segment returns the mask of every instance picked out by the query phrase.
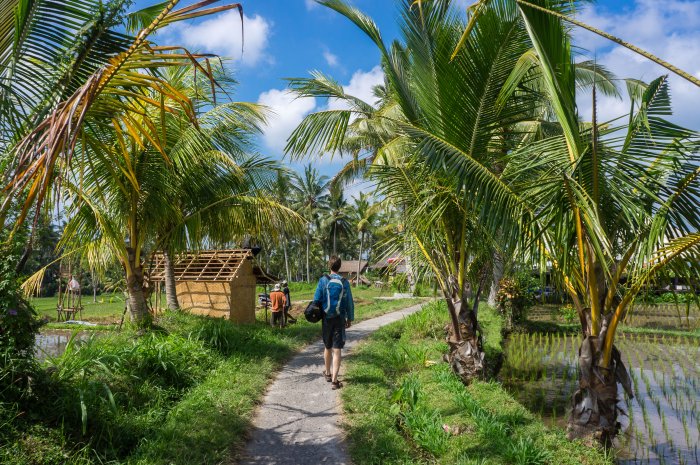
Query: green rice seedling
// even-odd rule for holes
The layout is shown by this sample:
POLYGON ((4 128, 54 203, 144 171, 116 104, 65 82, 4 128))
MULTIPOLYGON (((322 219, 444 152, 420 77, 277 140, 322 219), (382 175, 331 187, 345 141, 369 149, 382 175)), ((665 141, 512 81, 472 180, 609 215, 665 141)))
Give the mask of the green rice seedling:
POLYGON ((690 448, 691 446, 690 438, 690 434, 688 426, 688 422, 687 417, 683 413, 682 419, 682 423, 684 431, 684 435, 686 444, 686 447, 690 448))
POLYGON ((661 416, 662 431, 663 431, 667 442, 672 448, 673 442, 673 438, 669 431, 666 417, 665 412, 662 411, 661 416))

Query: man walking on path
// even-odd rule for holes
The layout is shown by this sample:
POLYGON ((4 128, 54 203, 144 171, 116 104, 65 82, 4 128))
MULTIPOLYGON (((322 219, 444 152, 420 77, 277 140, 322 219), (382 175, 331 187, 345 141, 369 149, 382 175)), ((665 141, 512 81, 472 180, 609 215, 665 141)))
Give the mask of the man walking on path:
POLYGON ((324 313, 322 321, 322 335, 325 348, 324 353, 325 370, 323 374, 328 382, 330 382, 333 390, 339 389, 342 385, 338 379, 341 361, 341 351, 345 344, 345 330, 350 327, 351 323, 354 319, 354 305, 349 282, 337 274, 342 263, 340 258, 332 256, 329 261, 330 274, 320 278, 314 296, 314 301, 321 302, 324 313))
POLYGON ((282 284, 282 291, 285 297, 284 316, 284 320, 285 326, 288 320, 292 323, 296 323, 296 319, 289 314, 291 307, 291 298, 287 280, 283 280, 281 284, 282 284))
POLYGON ((283 292, 281 291, 280 284, 275 284, 274 288, 270 295, 271 306, 272 312, 272 320, 271 324, 273 327, 279 324, 280 328, 284 326, 284 310, 286 298, 283 292))

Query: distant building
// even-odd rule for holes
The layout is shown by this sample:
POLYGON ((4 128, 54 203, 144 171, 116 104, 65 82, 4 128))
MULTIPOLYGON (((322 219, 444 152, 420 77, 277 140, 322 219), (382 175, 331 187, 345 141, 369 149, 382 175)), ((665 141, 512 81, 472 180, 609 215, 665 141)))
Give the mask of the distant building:
POLYGON ((361 284, 370 285, 369 281, 361 275, 366 271, 368 265, 368 261, 364 260, 360 261, 356 260, 350 260, 346 261, 342 261, 340 271, 339 269, 338 274, 345 278, 353 284, 357 279, 358 269, 358 265, 360 275, 359 280, 361 284))
POLYGON ((387 257, 370 266, 369 265, 369 269, 377 272, 383 275, 388 276, 398 274, 403 274, 407 272, 407 269, 404 257, 387 257))

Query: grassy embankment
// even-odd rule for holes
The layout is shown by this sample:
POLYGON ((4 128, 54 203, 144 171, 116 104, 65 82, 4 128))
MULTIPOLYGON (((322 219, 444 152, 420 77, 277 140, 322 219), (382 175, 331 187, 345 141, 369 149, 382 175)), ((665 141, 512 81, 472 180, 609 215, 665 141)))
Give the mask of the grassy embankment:
MULTIPOLYGON (((0 403, 0 462, 19 464, 91 463, 186 464, 221 463, 243 444, 252 414, 274 372, 300 347, 319 336, 320 327, 303 321, 282 330, 272 328, 261 322, 241 327, 225 321, 170 311, 156 321, 160 329, 143 335, 129 329, 93 338, 85 343, 70 345, 67 354, 49 361, 36 377, 34 400, 22 409, 0 403)), ((358 302, 355 318, 359 320, 407 306, 412 300, 358 302)))
MULTIPOLYGON (((474 382, 468 387, 463 386, 441 359, 447 348, 443 335, 447 312, 443 303, 436 302, 417 314, 381 329, 357 348, 347 365, 346 386, 342 393, 352 458, 355 464, 400 464, 429 463, 464 464, 610 464, 603 452, 566 439, 562 430, 546 428, 539 419, 514 400, 497 382, 474 382)), ((487 306, 480 309, 481 324, 485 331, 484 341, 488 359, 493 360, 501 351, 500 319, 487 306)))

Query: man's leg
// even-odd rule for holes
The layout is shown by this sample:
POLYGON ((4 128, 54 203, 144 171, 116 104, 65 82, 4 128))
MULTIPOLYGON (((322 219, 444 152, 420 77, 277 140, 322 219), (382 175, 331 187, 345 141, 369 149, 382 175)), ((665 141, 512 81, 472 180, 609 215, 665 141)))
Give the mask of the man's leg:
POLYGON ((333 355, 332 359, 332 363, 333 367, 332 376, 332 382, 338 381, 338 375, 341 363, 341 349, 332 348, 333 355))
POLYGON ((325 373, 328 374, 331 372, 331 362, 332 354, 331 349, 324 349, 324 357, 325 369, 325 373))

